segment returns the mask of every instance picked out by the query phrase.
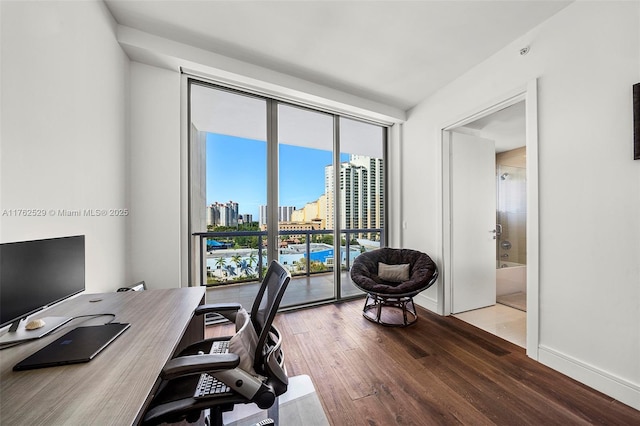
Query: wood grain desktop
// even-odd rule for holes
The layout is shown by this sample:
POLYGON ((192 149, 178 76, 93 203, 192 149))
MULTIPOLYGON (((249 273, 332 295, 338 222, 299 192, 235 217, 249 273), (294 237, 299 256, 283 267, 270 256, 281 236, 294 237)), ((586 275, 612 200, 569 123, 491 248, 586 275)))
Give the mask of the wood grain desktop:
POLYGON ((11 371, 14 365, 77 326, 100 324, 111 320, 108 316, 88 320, 83 318, 74 320, 50 335, 21 345, 0 351, 0 423, 13 425, 62 424, 129 425, 139 423, 153 393, 159 384, 158 375, 165 363, 179 348, 204 336, 203 317, 193 318, 193 310, 204 301, 204 288, 183 288, 159 290, 81 295, 50 309, 37 317, 61 315, 74 316, 108 313, 116 314, 115 322, 130 322, 131 327, 88 363, 17 372, 11 371))

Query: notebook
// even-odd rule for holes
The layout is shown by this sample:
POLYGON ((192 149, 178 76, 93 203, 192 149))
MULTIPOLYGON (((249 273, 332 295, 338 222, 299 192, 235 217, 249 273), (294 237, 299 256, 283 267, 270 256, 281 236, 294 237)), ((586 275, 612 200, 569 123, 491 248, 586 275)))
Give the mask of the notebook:
POLYGON ((130 326, 128 323, 111 323, 104 325, 77 327, 20 362, 14 366, 13 371, 25 370, 70 364, 87 362, 91 360, 130 326))

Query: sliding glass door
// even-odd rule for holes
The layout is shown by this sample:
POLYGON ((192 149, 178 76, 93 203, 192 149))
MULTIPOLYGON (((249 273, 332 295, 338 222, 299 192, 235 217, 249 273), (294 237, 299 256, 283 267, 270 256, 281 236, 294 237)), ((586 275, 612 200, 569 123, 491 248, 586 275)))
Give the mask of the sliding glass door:
MULTIPOLYGON (((194 83, 190 85, 190 170, 190 223, 193 249, 191 277, 193 282, 217 288, 234 284, 256 282, 262 275, 268 263, 263 249, 267 238, 260 230, 261 213, 266 205, 267 193, 267 102, 261 98, 194 83)), ((250 304, 256 291, 247 289, 243 302, 250 304)))
POLYGON ((333 164, 334 126, 334 119, 332 115, 281 103, 278 107, 278 146, 279 240, 279 259, 291 272, 296 279, 292 280, 283 300, 283 306, 305 304, 336 299, 333 271, 334 241, 332 228, 327 228, 327 207, 325 181, 325 169, 333 164))
MULTIPOLYGON (((353 261, 360 253, 384 246, 385 188, 385 169, 384 156, 386 129, 380 126, 342 117, 339 119, 340 151, 339 178, 339 189, 337 196, 339 203, 339 220, 341 224, 341 248, 340 263, 342 271, 348 271, 353 261)), ((349 274, 344 274, 341 283, 341 297, 347 297, 361 293, 352 283, 349 274)))

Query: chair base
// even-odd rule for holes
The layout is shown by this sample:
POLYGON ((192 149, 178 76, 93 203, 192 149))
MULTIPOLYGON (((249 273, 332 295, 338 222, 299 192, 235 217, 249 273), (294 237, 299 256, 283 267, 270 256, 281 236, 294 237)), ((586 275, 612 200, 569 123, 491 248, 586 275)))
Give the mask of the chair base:
POLYGON ((394 297, 368 293, 363 310, 363 316, 370 321, 384 326, 393 327, 406 327, 416 322, 418 318, 412 296, 406 296, 394 297), (401 319, 398 321, 393 319, 401 319))

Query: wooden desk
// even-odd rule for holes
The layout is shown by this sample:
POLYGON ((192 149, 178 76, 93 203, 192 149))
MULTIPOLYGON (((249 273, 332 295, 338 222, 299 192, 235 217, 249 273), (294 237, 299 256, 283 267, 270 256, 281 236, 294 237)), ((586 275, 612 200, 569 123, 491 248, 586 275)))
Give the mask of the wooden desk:
POLYGON ((76 319, 44 338, 0 351, 0 425, 131 425, 139 422, 159 382, 158 375, 166 361, 178 350, 188 343, 202 338, 204 334, 204 317, 192 317, 194 309, 204 301, 204 288, 190 288, 95 294, 85 294, 65 302, 35 317, 87 315, 101 313, 114 313, 116 322, 128 322, 132 326, 108 346, 94 359, 87 363, 18 372, 11 370, 15 364, 77 326, 102 324, 110 320, 107 316, 92 320, 76 319), (89 302, 98 298, 103 300, 97 302, 89 302))

